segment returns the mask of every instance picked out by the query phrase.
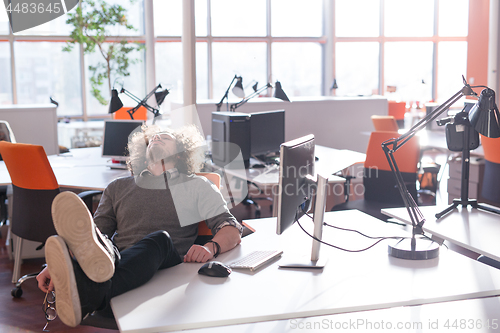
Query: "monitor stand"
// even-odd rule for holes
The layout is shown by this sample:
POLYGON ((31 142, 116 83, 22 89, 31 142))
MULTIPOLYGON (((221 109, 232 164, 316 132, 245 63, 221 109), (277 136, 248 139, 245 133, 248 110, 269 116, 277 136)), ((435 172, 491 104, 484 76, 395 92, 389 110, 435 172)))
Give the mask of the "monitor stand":
MULTIPOLYGON (((328 182, 328 178, 322 176, 318 174, 316 179, 309 175, 307 176, 309 185, 316 184, 316 190, 313 215, 314 226, 311 256, 310 258, 304 258, 301 260, 294 257, 293 262, 283 263, 278 266, 281 268, 304 269, 316 269, 320 270, 325 267, 327 259, 319 257, 322 237, 327 192, 328 182)), ((281 259, 286 261, 286 257, 281 259)))

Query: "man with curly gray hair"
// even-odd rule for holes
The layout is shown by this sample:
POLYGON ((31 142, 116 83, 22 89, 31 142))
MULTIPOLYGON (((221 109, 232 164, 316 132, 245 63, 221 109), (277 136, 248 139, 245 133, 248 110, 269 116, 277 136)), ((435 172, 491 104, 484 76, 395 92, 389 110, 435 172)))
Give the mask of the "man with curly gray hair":
POLYGON ((206 262, 235 247, 241 240, 242 227, 230 213, 218 188, 204 177, 195 175, 203 163, 203 138, 194 126, 172 131, 164 131, 155 126, 144 126, 130 137, 129 144, 130 159, 128 164, 133 176, 116 179, 106 187, 93 219, 81 199, 72 192, 63 192, 55 198, 52 207, 53 219, 58 235, 50 237, 46 243, 47 267, 37 277, 39 288, 43 291, 57 290, 56 304, 61 320, 69 326, 76 326, 89 314, 99 309, 104 314, 111 314, 109 302, 111 298, 144 284, 159 270, 185 262, 206 262), (212 231, 213 239, 202 245, 194 244, 198 231, 198 224, 203 220, 212 231))

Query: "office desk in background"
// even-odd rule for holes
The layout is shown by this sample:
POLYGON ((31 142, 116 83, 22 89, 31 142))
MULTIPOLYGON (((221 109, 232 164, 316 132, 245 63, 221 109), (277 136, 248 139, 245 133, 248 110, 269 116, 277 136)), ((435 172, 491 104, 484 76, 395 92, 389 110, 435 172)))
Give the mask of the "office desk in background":
MULTIPOLYGON (((322 245, 321 256, 329 259, 323 271, 306 271, 282 269, 277 268, 280 261, 292 260, 303 255, 310 255, 312 241, 296 224, 279 237, 275 234, 276 218, 245 221, 257 231, 244 238, 241 244, 232 250, 219 256, 216 260, 229 263, 256 250, 281 249, 285 252, 283 258, 254 273, 234 270, 228 278, 213 278, 196 274, 202 264, 186 263, 158 272, 147 284, 111 299, 114 315, 122 332, 160 332, 272 321, 343 313, 475 298, 500 295, 500 271, 443 248, 439 258, 422 261, 410 261, 388 257, 386 240, 365 252, 348 253, 322 245)), ((325 220, 334 225, 356 229, 372 236, 395 236, 408 235, 406 231, 357 211, 326 212, 325 220)), ((348 249, 364 249, 374 242, 355 233, 325 227, 323 240, 348 249)), ((312 224, 306 217, 302 219, 304 227, 310 230, 312 224)))
MULTIPOLYGON (((484 255, 500 262, 500 243, 499 239, 500 231, 500 215, 477 209, 458 207, 446 215, 439 219, 435 218, 435 214, 444 210, 448 206, 427 206, 423 207, 419 207, 423 214, 426 221, 423 226, 423 230, 437 237, 479 254, 484 255)), ((408 224, 411 224, 406 208, 381 209, 382 213, 408 224)))
MULTIPOLYGON (((60 187, 64 189, 83 190, 104 190, 109 183, 115 179, 120 177, 129 176, 130 172, 128 170, 112 169, 107 167, 109 159, 101 156, 101 147, 94 147, 92 148, 85 148, 73 149, 68 153, 57 155, 49 155, 48 158, 60 187)), ((0 185, 7 185, 11 183, 10 177, 4 162, 0 161, 0 185)))

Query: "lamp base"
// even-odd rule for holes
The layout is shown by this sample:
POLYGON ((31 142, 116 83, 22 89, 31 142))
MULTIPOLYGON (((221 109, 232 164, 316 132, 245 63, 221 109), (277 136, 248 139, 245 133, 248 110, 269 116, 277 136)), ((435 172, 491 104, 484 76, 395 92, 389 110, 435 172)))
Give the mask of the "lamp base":
POLYGON ((397 258, 411 260, 424 260, 437 258, 439 255, 439 251, 440 245, 436 242, 428 238, 421 236, 415 236, 410 239, 408 238, 402 239, 398 241, 394 244, 388 246, 388 252, 390 256, 397 258))

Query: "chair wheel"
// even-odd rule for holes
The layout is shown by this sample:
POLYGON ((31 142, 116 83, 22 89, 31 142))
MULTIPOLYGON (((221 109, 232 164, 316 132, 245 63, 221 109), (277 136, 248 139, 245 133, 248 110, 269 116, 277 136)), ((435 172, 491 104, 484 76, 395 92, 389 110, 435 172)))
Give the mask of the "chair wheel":
POLYGON ((22 296, 23 292, 24 291, 20 288, 22 287, 17 287, 13 289, 12 288, 11 293, 12 297, 16 298, 20 298, 22 296))

